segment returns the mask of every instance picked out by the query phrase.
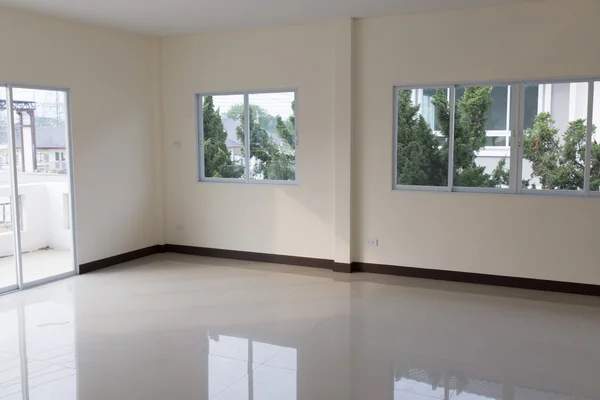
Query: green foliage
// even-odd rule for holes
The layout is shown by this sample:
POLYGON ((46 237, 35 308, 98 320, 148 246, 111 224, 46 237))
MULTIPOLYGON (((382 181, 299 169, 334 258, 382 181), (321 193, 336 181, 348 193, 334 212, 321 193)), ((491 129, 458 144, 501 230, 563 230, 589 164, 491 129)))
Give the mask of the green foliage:
MULTIPOLYGON (((268 132, 274 132, 276 125, 276 118, 270 114, 265 110, 259 106, 255 104, 250 104, 250 111, 257 119, 258 123, 262 128, 268 132)), ((231 107, 228 111, 225 116, 228 118, 239 121, 243 121, 244 111, 244 104, 236 104, 231 107)))
MULTIPOLYGON (((279 137, 293 149, 295 145, 295 118, 293 113, 288 120, 284 121, 282 117, 278 115, 276 118, 276 131, 279 137)), ((292 110, 295 110, 295 105, 292 101, 292 110)))
POLYGON ((425 120, 419 113, 419 107, 412 104, 410 90, 401 90, 398 99, 398 157, 397 162, 398 184, 433 186, 446 186, 448 177, 447 168, 448 163, 447 154, 448 140, 444 141, 441 147, 439 138, 434 134, 425 120))
MULTIPOLYGON (((590 191, 600 191, 600 145, 595 141, 593 141, 591 152, 591 162, 590 185, 590 191)), ((594 131, 595 133, 595 126, 594 131)))
MULTIPOLYGON (((419 112, 419 106, 413 105, 411 90, 400 90, 398 100, 398 155, 397 168, 398 184, 410 185, 447 186, 447 163, 450 126, 450 110, 446 90, 437 89, 432 102, 436 110, 436 124, 441 131, 435 133, 419 112)), ((535 118, 533 127, 523 133, 523 157, 532 164, 531 179, 523 180, 523 187, 537 188, 533 181, 538 180, 542 189, 563 190, 581 190, 584 185, 587 124, 585 119, 572 120, 562 136, 550 113, 541 113, 535 118)), ((492 174, 485 173, 485 167, 477 166, 476 159, 479 152, 485 145, 487 116, 492 103, 491 95, 492 87, 469 87, 464 90, 464 94, 456 99, 454 150, 454 185, 466 187, 500 187, 509 185, 510 174, 506 159, 501 159, 492 174)), ((594 141, 591 150, 590 191, 600 191, 600 145, 594 141)))
MULTIPOLYGON (((450 122, 450 108, 445 89, 437 89, 432 102, 436 110, 436 117, 440 130, 438 134, 434 133, 429 125, 419 113, 420 106, 412 104, 411 90, 400 90, 398 101, 398 160, 397 164, 398 184, 410 185, 447 186, 450 122)), ((478 153, 485 145, 487 115, 492 104, 491 87, 470 87, 465 89, 464 95, 458 100, 455 115, 454 159, 454 185, 470 187, 497 187, 508 184, 509 173, 506 169, 506 160, 502 159, 491 175, 485 172, 485 167, 478 166, 475 161, 478 153)))
MULTIPOLYGON (((291 116, 285 121, 280 115, 273 117, 266 110, 254 105, 249 108, 250 142, 250 154, 255 162, 250 177, 261 177, 266 180, 295 180, 295 116, 291 116), (282 139, 282 144, 277 144, 270 132, 278 136, 282 139), (274 123, 274 130, 268 130, 271 119, 274 123)), ((245 156, 246 140, 244 133, 244 125, 242 122, 236 129, 237 138, 243 144, 242 152, 245 156)), ((227 115, 233 118, 243 122, 243 114, 236 110, 232 113, 230 109, 227 115)), ((294 101, 291 105, 294 111, 294 101)))
POLYGON ((243 176, 244 172, 244 167, 233 163, 231 159, 231 153, 226 146, 227 133, 224 129, 219 110, 215 110, 213 96, 205 96, 203 104, 203 119, 205 176, 213 178, 239 178, 243 176))
MULTIPOLYGON (((531 178, 539 178, 542 189, 561 190, 581 190, 584 185, 587 125, 585 119, 580 119, 570 122, 568 127, 562 136, 562 145, 559 130, 555 126, 555 122, 550 113, 541 113, 535 118, 533 127, 524 132, 523 145, 523 153, 525 158, 532 163, 532 172, 531 178)), ((593 141, 591 151, 592 155, 590 189, 596 192, 600 185, 600 145, 593 141)), ((593 132, 597 129, 593 126, 593 132)))

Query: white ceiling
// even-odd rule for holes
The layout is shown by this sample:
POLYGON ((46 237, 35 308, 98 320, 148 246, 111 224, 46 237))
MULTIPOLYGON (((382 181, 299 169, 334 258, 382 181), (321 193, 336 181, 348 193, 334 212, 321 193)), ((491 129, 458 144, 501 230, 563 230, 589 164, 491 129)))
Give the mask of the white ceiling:
POLYGON ((367 17, 420 12, 437 11, 505 3, 517 3, 529 0, 0 0, 0 5, 7 6, 109 27, 151 35, 163 36, 260 27, 302 23, 345 17, 367 17))

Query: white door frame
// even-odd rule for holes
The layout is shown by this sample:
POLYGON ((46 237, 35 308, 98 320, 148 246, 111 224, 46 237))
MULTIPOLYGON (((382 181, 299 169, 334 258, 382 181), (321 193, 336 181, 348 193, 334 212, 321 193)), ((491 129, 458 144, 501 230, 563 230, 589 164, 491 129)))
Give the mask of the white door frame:
POLYGON ((70 90, 63 88, 29 85, 0 84, 6 88, 6 107, 8 115, 9 133, 9 155, 11 190, 11 203, 13 226, 14 251, 17 280, 17 284, 8 288, 2 288, 1 294, 16 290, 26 289, 80 274, 79 269, 77 246, 77 231, 74 182, 74 171, 72 126, 70 90), (66 150, 68 155, 69 197, 69 212, 72 246, 73 270, 65 273, 30 282, 24 282, 21 245, 21 203, 14 200, 19 198, 18 177, 16 166, 16 136, 13 118, 13 99, 13 88, 22 89, 45 90, 61 92, 65 93, 66 121, 66 150))

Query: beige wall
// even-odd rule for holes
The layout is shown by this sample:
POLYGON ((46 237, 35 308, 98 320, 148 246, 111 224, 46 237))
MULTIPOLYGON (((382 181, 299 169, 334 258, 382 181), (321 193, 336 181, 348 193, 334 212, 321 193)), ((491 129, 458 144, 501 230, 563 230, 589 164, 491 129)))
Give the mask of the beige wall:
POLYGON ((594 51, 600 28, 596 22, 600 7, 596 0, 548 1, 445 12, 214 34, 152 39, 5 10, 0 13, 0 36, 20 39, 1 41, 0 52, 13 55, 0 61, 1 80, 71 88, 81 262, 85 262, 164 242, 187 245, 334 259, 339 262, 355 261, 600 284, 600 275, 594 242, 600 220, 600 200, 550 197, 392 192, 392 95, 393 85, 446 82, 600 76, 600 52, 594 51), (297 118, 300 136, 298 186, 197 183, 197 167, 194 93, 298 88, 297 118), (366 247, 368 238, 379 239, 379 247, 366 247))
POLYGON ((332 259, 334 249, 333 218, 334 210, 333 165, 334 27, 330 24, 312 25, 274 29, 169 38, 162 41, 162 77, 164 141, 166 172, 166 235, 168 243, 332 259), (197 183, 197 165, 194 93, 226 92, 237 90, 262 90, 279 88, 298 88, 297 117, 300 143, 297 154, 299 186, 197 183), (176 224, 183 224, 186 230, 176 230, 176 224), (180 148, 175 146, 176 141, 182 143, 180 148))
POLYGON ((0 82, 69 88, 71 92, 77 210, 79 241, 79 261, 83 263, 153 245, 162 241, 162 189, 157 178, 158 140, 160 134, 159 85, 159 40, 72 23, 0 7, 0 82))
POLYGON ((353 207, 355 220, 354 240, 356 260, 367 262, 600 284, 600 267, 595 239, 600 231, 600 200, 496 195, 446 194, 392 191, 392 86, 400 84, 417 84, 487 80, 589 76, 600 76, 600 54, 598 50, 600 3, 593 0, 550 0, 544 2, 473 9, 435 14, 401 16, 357 21, 355 32, 354 94, 355 186, 353 207), (380 239, 380 247, 367 247, 365 241, 371 237, 380 239))
POLYGON ((600 270, 593 242, 600 220, 599 200, 497 195, 448 194, 392 191, 392 86, 402 84, 588 76, 600 76, 600 53, 594 51, 600 28, 596 21, 600 6, 595 0, 549 1, 416 15, 411 15, 304 26, 171 38, 162 41, 164 141, 166 170, 166 236, 169 243, 334 259, 340 262, 355 261, 600 284, 600 270), (196 183, 196 154, 194 92, 271 89, 298 87, 298 115, 301 143, 299 150, 300 186, 289 187, 196 183), (379 247, 366 247, 368 238, 379 238, 379 247), (353 150, 347 145, 349 129, 353 132, 353 150), (346 237, 352 237, 352 248, 348 254, 346 237), (179 222, 186 226, 182 232, 174 228, 179 222))

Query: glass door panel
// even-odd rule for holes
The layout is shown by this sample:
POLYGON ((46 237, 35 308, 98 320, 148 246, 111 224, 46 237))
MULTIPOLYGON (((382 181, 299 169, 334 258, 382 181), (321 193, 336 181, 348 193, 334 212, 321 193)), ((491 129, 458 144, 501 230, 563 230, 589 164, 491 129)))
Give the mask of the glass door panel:
POLYGON ((71 218, 69 164, 67 92, 61 91, 14 87, 12 90, 14 123, 15 127, 16 164, 21 223, 21 265, 24 285, 75 272, 71 218))
POLYGON ((14 238, 13 229, 15 225, 13 223, 11 202, 12 190, 10 168, 10 142, 9 115, 8 111, 9 107, 7 100, 7 88, 4 86, 0 86, 0 293, 17 289, 18 285, 17 275, 16 260, 14 256, 14 238))

